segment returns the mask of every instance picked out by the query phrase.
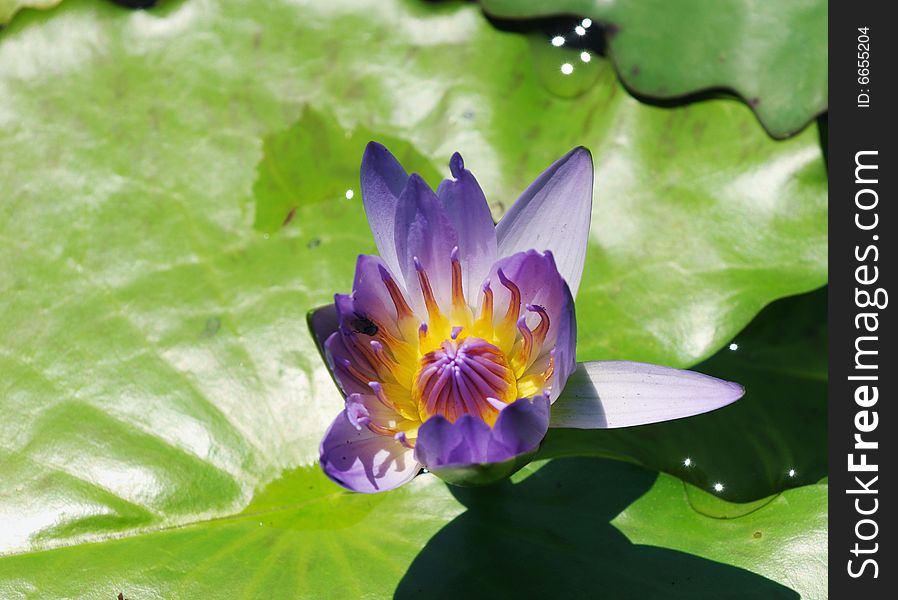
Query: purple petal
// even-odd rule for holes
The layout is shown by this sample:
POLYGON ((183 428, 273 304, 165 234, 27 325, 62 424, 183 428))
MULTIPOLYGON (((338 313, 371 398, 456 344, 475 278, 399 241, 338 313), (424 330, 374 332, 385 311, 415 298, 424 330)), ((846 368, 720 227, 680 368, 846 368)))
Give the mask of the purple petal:
POLYGON ((331 371, 343 392, 347 396, 355 393, 365 395, 372 393, 367 382, 378 379, 368 360, 361 356, 345 332, 336 331, 325 341, 325 350, 327 361, 331 371))
POLYGON ((307 316, 307 323, 320 353, 324 356, 324 348, 327 338, 337 330, 338 322, 335 304, 328 304, 328 305, 312 309, 307 316))
POLYGON ((551 427, 594 429, 626 427, 666 421, 701 414, 728 405, 741 397, 745 391, 741 385, 691 371, 643 363, 620 361, 595 361, 581 364, 570 378, 564 392, 552 408, 551 427))
POLYGON ((444 180, 438 187, 437 194, 458 235, 459 256, 463 274, 463 287, 466 299, 476 298, 480 286, 497 257, 497 245, 495 227, 486 199, 478 183, 471 172, 465 169, 461 154, 455 153, 450 160, 450 169, 454 180, 444 180))
POLYGON ((422 467, 414 458, 412 450, 405 447, 392 437, 375 434, 365 427, 357 430, 347 417, 346 411, 342 411, 330 426, 320 446, 320 463, 324 471, 333 481, 349 490, 368 493, 390 490, 411 480, 422 467))
POLYGON ((408 180, 408 176, 398 161, 383 145, 371 141, 367 146, 363 157, 360 172, 361 192, 366 213, 379 253, 392 272, 399 273, 400 267, 395 246, 394 226, 398 199, 408 180))
POLYGON ((397 324, 398 315, 395 305, 383 280, 382 269, 386 270, 396 283, 401 285, 401 278, 397 278, 389 269, 381 258, 367 255, 359 255, 357 262, 352 296, 353 304, 353 317, 357 323, 366 319, 371 321, 378 327, 386 327, 393 336, 400 336, 397 324))
POLYGON ((487 451, 491 435, 490 427, 480 419, 471 415, 464 415, 453 423, 441 416, 435 416, 427 420, 419 429, 415 450, 415 455, 418 461, 432 469, 450 465, 480 464, 488 462, 487 451))
POLYGON ((544 396, 539 396, 529 399, 519 399, 512 403, 502 410, 493 428, 488 454, 488 462, 501 462, 535 450, 545 436, 548 429, 550 411, 548 398, 544 396))
POLYGON ((554 349, 554 360, 555 370, 550 397, 553 401, 562 390, 569 375, 575 369, 576 325, 574 303, 570 289, 557 270, 552 254, 531 250, 500 259, 493 267, 490 278, 490 286, 494 295, 494 321, 503 318, 512 296, 508 290, 501 282, 497 272, 501 269, 506 278, 515 284, 521 292, 521 316, 527 316, 527 322, 532 331, 539 322, 538 314, 527 310, 528 305, 536 305, 545 309, 550 321, 550 326, 542 351, 542 359, 535 361, 533 365, 525 374, 542 371, 548 363, 548 353, 554 349))
POLYGON ((570 290, 565 283, 564 289, 565 299, 559 312, 559 321, 554 350, 554 372, 550 383, 549 400, 554 403, 562 393, 570 376, 576 370, 576 344, 577 336, 574 300, 570 290))
POLYGON ((504 257, 527 249, 549 250, 554 254, 559 270, 575 297, 580 284, 587 246, 592 207, 593 173, 592 159, 588 150, 579 146, 554 163, 527 188, 496 227, 499 257, 504 257))
POLYGON ((503 409, 492 429, 481 420, 471 415, 464 415, 452 423, 440 415, 427 420, 419 429, 415 450, 418 461, 432 469, 504 462, 536 449, 547 432, 549 418, 549 404, 547 398, 541 396, 533 399, 520 399, 510 404, 503 409))
POLYGON ((412 307, 418 315, 426 314, 415 258, 426 274, 438 303, 448 308, 451 289, 451 252, 458 244, 458 236, 438 197, 420 176, 413 174, 400 196, 396 214, 395 241, 398 260, 412 307))

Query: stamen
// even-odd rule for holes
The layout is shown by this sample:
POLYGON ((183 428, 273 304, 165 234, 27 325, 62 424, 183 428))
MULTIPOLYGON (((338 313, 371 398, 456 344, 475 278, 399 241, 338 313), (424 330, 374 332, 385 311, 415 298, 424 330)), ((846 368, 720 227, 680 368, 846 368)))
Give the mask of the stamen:
POLYGON ((371 340, 370 345, 373 351, 375 358, 379 364, 387 369, 387 371, 397 382, 406 381, 410 384, 411 380, 413 374, 409 368, 395 361, 392 357, 388 355, 381 343, 376 340, 371 340))
POLYGON ((534 345, 536 351, 539 352, 545 340, 550 327, 550 320, 547 312, 544 307, 534 304, 530 304, 526 307, 528 311, 539 313, 540 318, 540 322, 533 331, 534 345))
POLYGON ((461 323, 465 326, 469 326, 473 317, 473 314, 465 299, 464 295, 462 277, 462 270, 459 258, 458 245, 452 249, 450 256, 451 266, 451 275, 452 283, 451 287, 452 305, 450 315, 453 322, 461 323))
POLYGON ((425 304, 428 313, 429 321, 435 329, 441 330, 448 326, 448 322, 446 318, 442 313, 436 300, 428 277, 424 268, 417 257, 413 257, 414 266, 416 270, 425 304))
POLYGON ((452 299, 453 305, 461 305, 465 304, 465 300, 463 291, 462 276, 462 271, 459 259, 459 253, 458 246, 454 246, 450 254, 452 281, 452 299))
POLYGON ((420 372, 417 379, 418 383, 418 388, 416 391, 419 397, 419 412, 422 412, 421 417, 423 421, 426 416, 437 413, 437 407, 440 402, 443 391, 451 375, 451 370, 439 364, 432 364, 420 372))
POLYGON ((483 298, 480 315, 477 320, 474 327, 476 335, 488 339, 493 336, 493 293, 487 280, 483 285, 482 289, 483 293, 483 298))
POLYGON ((377 337, 381 338, 386 347, 392 354, 396 358, 397 362, 404 363, 412 362, 417 358, 413 348, 407 343, 395 337, 385 328, 379 328, 377 337))
POLYGON ((381 435, 390 436, 394 435, 394 430, 377 424, 370 420, 367 424, 368 429, 377 434, 381 435))
POLYGON ((392 383, 384 381, 379 382, 383 390, 383 394, 389 402, 393 405, 395 410, 405 419, 415 421, 419 421, 419 416, 417 403, 413 400, 410 387, 413 381, 409 380, 408 384, 402 383, 392 383))
POLYGON ((544 381, 548 382, 554 374, 554 368, 555 350, 553 349, 550 354, 549 364, 542 374, 544 381))
POLYGON ((539 373, 532 373, 526 376, 517 378, 517 391, 519 397, 530 397, 539 394, 548 394, 551 390, 549 383, 554 373, 554 348, 549 355, 548 363, 545 369, 539 373))
POLYGON ((397 320, 400 332, 405 340, 413 340, 416 324, 416 319, 413 312, 406 301, 402 292, 387 270, 383 266, 379 266, 379 271, 382 280, 391 298, 397 313, 397 320))
POLYGON ((463 327, 459 326, 457 326, 452 328, 451 337, 451 339, 456 340, 463 329, 463 327))
POLYGON ((372 381, 367 383, 374 393, 376 398, 386 407, 397 412, 399 411, 396 406, 386 395, 381 384, 378 382, 372 381))
POLYGON ((503 321, 506 326, 511 326, 518 320, 521 301, 521 293, 518 287, 510 280, 506 277, 501 267, 498 271, 498 276, 502 285, 508 289, 511 294, 507 311, 503 321))
POLYGON ((374 352, 376 358, 380 364, 392 372, 400 366, 386 353, 382 344, 376 340, 371 340, 370 345, 374 352))
POLYGON ((394 439, 397 441, 403 446, 408 449, 414 449, 414 445, 409 442, 406 435, 404 431, 399 431, 394 435, 394 439))
POLYGON ((393 379, 393 375, 391 371, 383 371, 381 362, 376 356, 371 345, 364 340, 359 339, 359 335, 351 331, 344 331, 343 333, 346 339, 344 345, 349 353, 354 367, 362 373, 370 373, 362 378, 363 383, 371 379, 384 378, 393 379))
POLYGON ((466 337, 461 341, 445 340, 438 349, 424 355, 421 360, 421 366, 415 378, 413 397, 418 404, 421 421, 426 421, 430 416, 441 414, 452 422, 464 414, 474 414, 491 425, 497 416, 497 409, 488 402, 487 398, 509 401, 517 397, 514 372, 499 348, 480 338, 466 337))
POLYGON ((403 295, 398 286, 384 267, 379 266, 379 272, 397 311, 397 318, 401 319, 413 316, 413 312, 405 300, 403 295))
POLYGON ((520 348, 518 352, 512 361, 514 366, 517 378, 519 377, 529 365, 531 361, 531 354, 533 347, 533 335, 527 326, 526 321, 526 317, 522 316, 517 322, 517 327, 522 336, 520 348))
POLYGON ((370 380, 370 377, 366 376, 358 370, 352 362, 348 359, 343 359, 339 362, 347 372, 360 383, 364 383, 365 381, 370 380))
POLYGON ((511 356, 514 346, 516 335, 516 323, 519 317, 521 300, 521 293, 518 287, 510 280, 506 276, 501 268, 497 272, 501 283, 510 293, 510 297, 506 314, 495 329, 495 337, 497 344, 507 355, 511 356))

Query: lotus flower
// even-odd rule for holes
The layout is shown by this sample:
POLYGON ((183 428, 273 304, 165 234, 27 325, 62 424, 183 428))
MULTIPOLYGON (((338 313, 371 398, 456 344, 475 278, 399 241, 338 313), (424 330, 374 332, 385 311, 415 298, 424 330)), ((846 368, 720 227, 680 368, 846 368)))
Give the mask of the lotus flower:
POLYGON ((742 386, 693 372, 640 363, 615 361, 575 364, 576 326, 574 301, 584 265, 592 208, 593 170, 590 152, 577 147, 554 163, 527 188, 499 223, 494 225, 484 194, 458 152, 449 161, 452 179, 442 181, 435 193, 418 174, 408 175, 393 155, 374 141, 367 146, 361 165, 361 188, 365 209, 380 256, 358 256, 352 294, 334 296, 335 323, 323 313, 309 318, 313 331, 321 341, 330 368, 345 397, 345 406, 328 429, 320 446, 320 464, 330 479, 350 490, 372 493, 392 489, 414 478, 424 467, 450 482, 468 484, 486 483, 514 472, 532 458, 550 426, 588 428, 631 426, 699 414, 731 403, 743 394, 742 386))

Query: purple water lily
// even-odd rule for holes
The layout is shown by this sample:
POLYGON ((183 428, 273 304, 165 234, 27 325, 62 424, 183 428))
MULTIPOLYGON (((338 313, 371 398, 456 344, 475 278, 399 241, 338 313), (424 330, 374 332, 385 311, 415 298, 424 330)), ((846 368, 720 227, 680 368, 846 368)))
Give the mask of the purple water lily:
POLYGON ((493 222, 484 194, 457 152, 450 160, 451 179, 442 181, 435 193, 418 174, 409 175, 384 146, 371 142, 360 166, 363 202, 380 256, 359 256, 351 295, 335 295, 336 327, 312 318, 313 329, 320 338, 331 331, 324 344, 328 363, 345 396, 345 407, 329 428, 320 446, 320 463, 330 479, 351 490, 370 493, 392 489, 410 480, 425 467, 450 481, 479 468, 498 466, 484 476, 483 481, 511 473, 534 455, 549 427, 601 428, 637 425, 699 414, 731 403, 743 395, 742 386, 693 372, 640 363, 612 361, 575 364, 576 332, 574 301, 584 265, 592 206, 593 170, 590 152, 577 147, 553 164, 530 185, 496 226, 493 222))

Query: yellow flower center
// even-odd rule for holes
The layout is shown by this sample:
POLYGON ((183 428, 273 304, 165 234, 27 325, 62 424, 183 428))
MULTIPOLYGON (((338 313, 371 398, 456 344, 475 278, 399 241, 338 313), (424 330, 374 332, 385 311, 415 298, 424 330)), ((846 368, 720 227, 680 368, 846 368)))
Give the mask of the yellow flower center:
MULTIPOLYGON (((452 256, 451 309, 448 316, 440 309, 424 269, 416 263, 418 277, 427 313, 427 322, 421 323, 410 308, 398 286, 386 270, 381 270, 381 276, 396 309, 398 336, 391 334, 389 329, 365 319, 366 329, 356 331, 359 336, 372 334, 365 353, 380 379, 370 384, 378 399, 401 416, 402 420, 375 427, 390 435, 401 432, 410 443, 414 443, 419 425, 436 414, 453 421, 465 414, 475 415, 493 426, 503 406, 520 398, 543 394, 554 370, 554 358, 541 350, 549 329, 549 316, 541 306, 522 306, 520 289, 499 270, 498 277, 511 296, 503 316, 494 316, 493 293, 488 283, 483 286, 483 297, 476 317, 462 294, 461 269, 457 257, 452 256), (527 325, 526 314, 539 318, 532 328, 527 325)), ((356 379, 365 380, 359 373, 356 379)))

